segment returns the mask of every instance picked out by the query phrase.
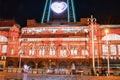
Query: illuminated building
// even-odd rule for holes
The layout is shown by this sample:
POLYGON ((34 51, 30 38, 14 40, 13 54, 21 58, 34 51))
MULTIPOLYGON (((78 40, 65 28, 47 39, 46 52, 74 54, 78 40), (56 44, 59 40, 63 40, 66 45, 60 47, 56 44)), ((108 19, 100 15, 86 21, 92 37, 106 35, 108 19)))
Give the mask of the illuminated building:
POLYGON ((42 23, 37 23, 33 20, 27 20, 27 26, 20 29, 19 25, 15 24, 15 22, 13 21, 0 21, 0 52, 1 62, 0 64, 3 68, 2 64, 7 64, 4 66, 9 67, 17 67, 21 68, 25 63, 33 67, 31 68, 59 68, 70 69, 73 62, 74 63, 75 63, 76 68, 79 69, 86 70, 90 71, 93 66, 93 62, 95 64, 95 68, 101 68, 99 67, 107 68, 107 60, 108 56, 106 55, 110 54, 110 65, 111 69, 120 67, 119 62, 120 64, 120 25, 100 25, 95 22, 97 21, 93 21, 93 25, 88 24, 88 18, 81 18, 80 22, 71 22, 55 21, 51 21, 46 23, 40 22, 42 23), (107 28, 109 28, 109 32, 106 37, 105 30, 107 28), (106 45, 106 41, 108 41, 107 47, 106 45), (92 34, 92 30, 94 30, 93 32, 92 34), (94 53, 94 57, 93 59, 93 55, 94 53), (94 51, 93 49, 94 46, 94 51))
MULTIPOLYGON (((27 26, 22 28, 20 32, 20 30, 18 25, 11 24, 14 26, 3 26, 5 25, 1 24, 0 30, 0 51, 1 61, 5 61, 6 63, 6 67, 10 67, 11 66, 15 67, 19 67, 20 56, 21 57, 22 65, 20 65, 23 66, 23 62, 25 64, 33 65, 34 68, 49 67, 54 67, 52 66, 59 68, 70 68, 70 64, 75 61, 76 66, 81 69, 87 67, 91 68, 92 66, 92 56, 91 37, 91 33, 89 29, 89 25, 80 25, 81 21, 75 24, 51 24, 40 24, 34 23, 34 20, 29 20, 27 21, 28 25, 27 26)), ((110 66, 113 67, 117 68, 119 67, 120 51, 120 34, 119 29, 120 31, 120 25, 96 25, 97 28, 94 32, 94 36, 95 58, 95 66, 98 67, 107 66, 107 54, 109 51, 110 57, 110 66), (104 31, 106 27, 109 27, 109 32, 107 36, 105 36, 105 32, 104 31), (109 36, 108 39, 109 44, 108 45, 108 50, 109 50, 107 53, 106 44, 106 37, 109 36)), ((0 22, 4 23, 5 22, 1 21, 0 22)), ((6 25, 6 21, 5 24, 6 25)))

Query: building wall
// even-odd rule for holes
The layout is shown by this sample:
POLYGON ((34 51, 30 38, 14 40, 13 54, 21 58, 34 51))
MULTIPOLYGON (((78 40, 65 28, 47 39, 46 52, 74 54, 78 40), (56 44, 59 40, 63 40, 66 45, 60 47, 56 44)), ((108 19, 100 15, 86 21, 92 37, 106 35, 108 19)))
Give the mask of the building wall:
MULTIPOLYGON (((50 31, 48 30, 45 31, 41 34, 37 34, 37 38, 42 35, 44 36, 45 35, 48 37, 46 38, 41 38, 37 40, 33 40, 36 38, 36 34, 31 33, 26 35, 25 33, 22 33, 23 27, 21 30, 15 25, 14 25, 8 30, 10 31, 0 31, 0 35, 5 37, 6 38, 2 41, 0 43, 0 52, 1 60, 7 61, 6 62, 6 67, 21 67, 24 65, 19 65, 20 60, 25 64, 32 65, 33 68, 42 68, 39 63, 40 63, 41 61, 45 68, 49 68, 51 64, 52 65, 56 66, 58 68, 62 67, 59 65, 62 64, 66 64, 65 68, 69 68, 71 67, 71 63, 73 62, 75 63, 77 68, 82 70, 83 66, 86 66, 86 68, 92 68, 92 63, 93 58, 92 51, 92 41, 91 30, 90 26, 87 26, 87 28, 89 32, 88 33, 80 34, 83 32, 77 33, 72 34, 67 32, 67 35, 75 35, 73 36, 67 37, 67 40, 62 40, 66 34, 62 31, 59 30, 59 38, 55 37, 58 36, 58 33, 54 33, 54 39, 50 39, 52 38, 47 35, 51 35, 50 31), (50 55, 50 47, 54 47, 55 49, 56 54, 54 55, 50 55), (45 54, 43 55, 39 55, 39 52, 41 48, 45 48, 45 54), (74 55, 72 55, 71 52, 74 52, 70 50, 74 48, 74 46, 77 50, 77 54, 76 55, 76 51, 74 55), (66 51, 66 55, 60 55, 61 50, 63 50, 64 53, 64 48, 66 51), (33 41, 30 41, 27 39, 31 38, 32 36, 33 41), (75 38, 79 38, 80 40, 74 40, 75 38), (87 40, 81 40, 83 38, 87 38, 87 40), (73 40, 70 40, 70 38, 73 38, 73 40), (7 39, 5 42, 4 40, 6 39, 7 37, 7 39), (86 49, 88 51, 86 52, 85 52, 86 49), (6 47, 5 45, 7 45, 7 49, 6 47), (85 51, 83 52, 82 50, 83 50, 85 51), (82 54, 85 53, 84 55, 82 54), (62 35, 63 37, 61 37, 62 35), (33 61, 33 65, 32 63, 33 61), (64 63, 61 63, 62 62, 64 63)), ((94 44, 95 52, 95 61, 96 65, 102 66, 103 64, 102 60, 106 60, 107 56, 108 55, 103 55, 103 47, 102 49, 103 44, 106 44, 106 37, 105 39, 103 38, 107 35, 104 32, 105 29, 104 28, 100 28, 100 25, 96 25, 95 24, 96 28, 94 31, 94 44)), ((120 37, 119 39, 120 31, 119 33, 120 28, 109 28, 110 31, 109 34, 115 34, 119 35, 115 38, 117 39, 112 39, 107 42, 109 42, 108 46, 109 54, 111 49, 109 45, 114 44, 116 47, 116 54, 114 55, 110 55, 110 59, 113 60, 118 60, 118 64, 119 62, 119 56, 120 58, 119 52, 118 45, 120 45, 120 37)), ((78 29, 82 27, 83 26, 77 26, 79 27, 78 29)), ((30 27, 24 27, 27 28, 32 28, 30 27)), ((70 27, 66 26, 68 27, 66 28, 72 28, 70 27)), ((41 26, 40 28, 42 28, 41 26)), ((3 38, 2 36, 1 38, 3 38)))

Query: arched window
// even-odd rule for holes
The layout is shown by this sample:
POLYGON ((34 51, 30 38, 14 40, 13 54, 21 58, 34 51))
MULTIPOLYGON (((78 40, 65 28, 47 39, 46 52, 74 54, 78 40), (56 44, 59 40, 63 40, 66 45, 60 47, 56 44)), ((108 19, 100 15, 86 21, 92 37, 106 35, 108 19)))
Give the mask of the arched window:
POLYGON ((107 34, 107 36, 102 37, 102 40, 120 40, 120 35, 116 34, 107 34))
POLYGON ((72 46, 70 51, 71 55, 77 55, 78 49, 77 51, 77 47, 73 46, 72 46))
POLYGON ((60 56, 64 56, 63 57, 67 55, 67 51, 65 46, 62 46, 60 50, 60 56))
POLYGON ((0 42, 8 42, 8 41, 7 37, 3 36, 0 36, 0 42))
POLYGON ((39 53, 40 56, 44 56, 45 52, 45 47, 44 46, 40 46, 39 53))

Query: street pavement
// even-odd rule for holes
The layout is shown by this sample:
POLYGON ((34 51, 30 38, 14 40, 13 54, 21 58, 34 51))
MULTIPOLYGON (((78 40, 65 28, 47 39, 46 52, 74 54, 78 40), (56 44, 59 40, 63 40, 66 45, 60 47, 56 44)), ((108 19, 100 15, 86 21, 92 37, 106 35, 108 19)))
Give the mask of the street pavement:
POLYGON ((21 73, 14 73, 0 72, 0 80, 120 80, 120 76, 84 76, 82 75, 83 76, 79 75, 60 75, 46 74, 35 74, 21 73))

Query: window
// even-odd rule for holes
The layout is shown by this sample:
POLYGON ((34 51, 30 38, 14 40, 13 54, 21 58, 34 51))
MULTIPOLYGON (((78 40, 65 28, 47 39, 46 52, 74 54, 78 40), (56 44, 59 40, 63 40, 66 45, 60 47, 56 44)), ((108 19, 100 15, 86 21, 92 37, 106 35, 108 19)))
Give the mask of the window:
POLYGON ((3 45, 2 48, 2 53, 6 53, 7 51, 7 45, 3 45))
POLYGON ((110 54, 112 55, 116 55, 116 45, 110 45, 110 54))
POLYGON ((44 56, 45 50, 44 46, 40 46, 39 53, 40 56, 44 56))
POLYGON ((60 55, 62 56, 66 56, 67 55, 66 52, 66 47, 62 47, 60 50, 60 55))
POLYGON ((120 43, 118 46, 118 55, 120 55, 120 43))
POLYGON ((34 55, 34 48, 32 46, 31 49, 29 51, 29 55, 34 55))
POLYGON ((102 51, 103 55, 107 55, 108 51, 107 45, 103 44, 102 47, 102 51))
POLYGON ((71 50, 71 55, 77 55, 77 48, 76 47, 72 47, 71 50))
POLYGON ((3 36, 0 36, 0 42, 7 42, 8 41, 7 37, 3 36))
POLYGON ((55 48, 54 46, 51 46, 49 51, 50 53, 48 54, 52 55, 50 56, 55 55, 55 51, 56 53, 55 48))
POLYGON ((83 56, 88 55, 88 46, 84 46, 83 45, 82 50, 81 52, 83 56))

